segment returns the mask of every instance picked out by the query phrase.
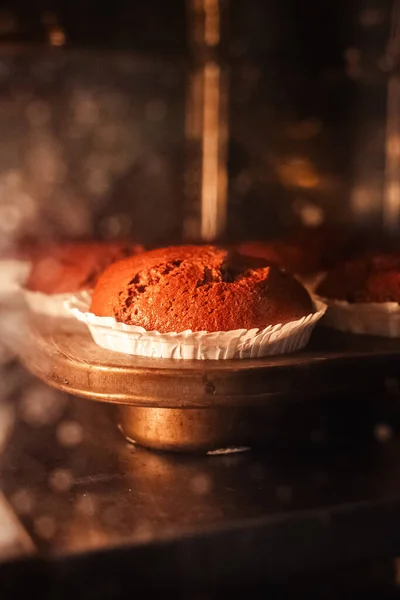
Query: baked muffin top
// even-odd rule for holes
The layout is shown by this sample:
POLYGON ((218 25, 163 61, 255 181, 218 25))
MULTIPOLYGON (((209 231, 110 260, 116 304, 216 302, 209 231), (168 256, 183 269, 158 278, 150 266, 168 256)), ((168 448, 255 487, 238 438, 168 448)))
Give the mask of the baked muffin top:
POLYGON ((93 292, 91 311, 98 316, 112 316, 119 322, 143 327, 147 331, 157 331, 164 333, 189 330, 210 332, 257 328, 262 329, 267 326, 296 320, 313 312, 313 305, 307 291, 292 276, 273 264, 268 264, 265 260, 249 259, 215 246, 177 246, 146 252, 115 263, 108 268, 99 279, 93 292))

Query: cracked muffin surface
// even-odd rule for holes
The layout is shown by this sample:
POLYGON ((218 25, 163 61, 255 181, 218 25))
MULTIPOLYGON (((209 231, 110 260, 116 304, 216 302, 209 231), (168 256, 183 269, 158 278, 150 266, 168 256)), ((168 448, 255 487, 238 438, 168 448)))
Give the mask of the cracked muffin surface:
POLYGON ((259 328, 295 320, 313 312, 313 305, 307 291, 289 274, 284 272, 277 266, 264 260, 248 258, 214 246, 176 246, 143 253, 115 263, 108 268, 99 279, 92 295, 91 312, 98 316, 110 316, 123 323, 140 326, 149 331, 158 331, 162 333, 177 332, 188 330, 209 332, 259 328))

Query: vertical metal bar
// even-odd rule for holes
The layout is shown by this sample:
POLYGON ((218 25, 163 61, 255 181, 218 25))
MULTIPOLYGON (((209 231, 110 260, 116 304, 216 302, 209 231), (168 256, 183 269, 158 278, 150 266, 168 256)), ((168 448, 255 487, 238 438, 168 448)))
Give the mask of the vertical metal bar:
POLYGON ((400 80, 398 76, 394 75, 390 77, 388 85, 386 147, 385 189, 383 207, 383 226, 385 231, 389 234, 394 234, 398 232, 400 220, 400 80))
POLYGON ((221 0, 188 0, 187 4, 192 55, 191 70, 188 81, 186 131, 187 143, 186 194, 186 208, 184 222, 184 237, 188 240, 213 241, 224 236, 226 226, 227 200, 227 151, 228 129, 228 73, 222 57, 222 34, 224 30, 221 20, 226 18, 227 1, 221 0))
POLYGON ((390 70, 388 82, 387 105, 387 120, 385 154, 385 186, 383 202, 383 227, 385 232, 392 235, 398 233, 400 221, 400 78, 399 74, 400 42, 400 0, 394 0, 393 5, 390 40, 388 44, 387 53, 388 66, 390 70))

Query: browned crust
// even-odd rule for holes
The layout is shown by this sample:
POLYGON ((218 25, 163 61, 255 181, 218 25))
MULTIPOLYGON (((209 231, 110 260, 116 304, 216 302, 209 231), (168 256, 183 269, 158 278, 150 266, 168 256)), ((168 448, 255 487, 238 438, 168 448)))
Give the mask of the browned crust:
POLYGON ((101 276, 93 292, 91 311, 99 316, 112 316, 118 321, 165 333, 190 329, 194 331, 226 331, 241 328, 263 328, 269 325, 288 322, 312 313, 312 302, 307 292, 293 277, 279 269, 276 265, 257 260, 246 259, 220 248, 209 246, 182 246, 150 251, 113 264, 101 276))

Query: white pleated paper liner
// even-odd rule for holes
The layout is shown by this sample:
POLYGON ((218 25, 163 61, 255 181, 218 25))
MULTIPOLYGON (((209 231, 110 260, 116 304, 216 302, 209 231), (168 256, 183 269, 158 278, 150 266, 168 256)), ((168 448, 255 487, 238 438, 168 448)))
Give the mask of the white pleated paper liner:
POLYGON ((350 303, 346 301, 336 300, 319 297, 318 299, 327 305, 327 310, 323 320, 322 324, 341 331, 364 335, 371 335, 383 337, 395 338, 400 337, 400 305, 394 302, 380 303, 350 303))
POLYGON ((69 308, 69 302, 75 300, 81 302, 90 303, 91 293, 88 291, 82 291, 74 294, 70 293, 56 294, 47 294, 40 292, 24 289, 24 295, 26 303, 31 311, 38 314, 61 318, 71 318, 71 312, 69 308))
POLYGON ((296 321, 270 326, 262 330, 256 329, 249 330, 241 329, 225 332, 193 332, 189 330, 182 332, 165 334, 155 331, 147 331, 143 328, 118 322, 113 317, 98 317, 88 311, 89 304, 73 298, 68 304, 71 311, 79 321, 86 323, 96 344, 108 350, 128 354, 159 358, 214 360, 245 358, 252 358, 293 352, 304 347, 308 342, 314 327, 324 314, 326 309, 325 304, 319 300, 315 301, 315 312, 296 321))
POLYGON ((9 295, 20 291, 21 286, 24 285, 28 277, 30 271, 31 265, 30 261, 26 261, 11 259, 0 260, 0 298, 3 298, 9 295))

